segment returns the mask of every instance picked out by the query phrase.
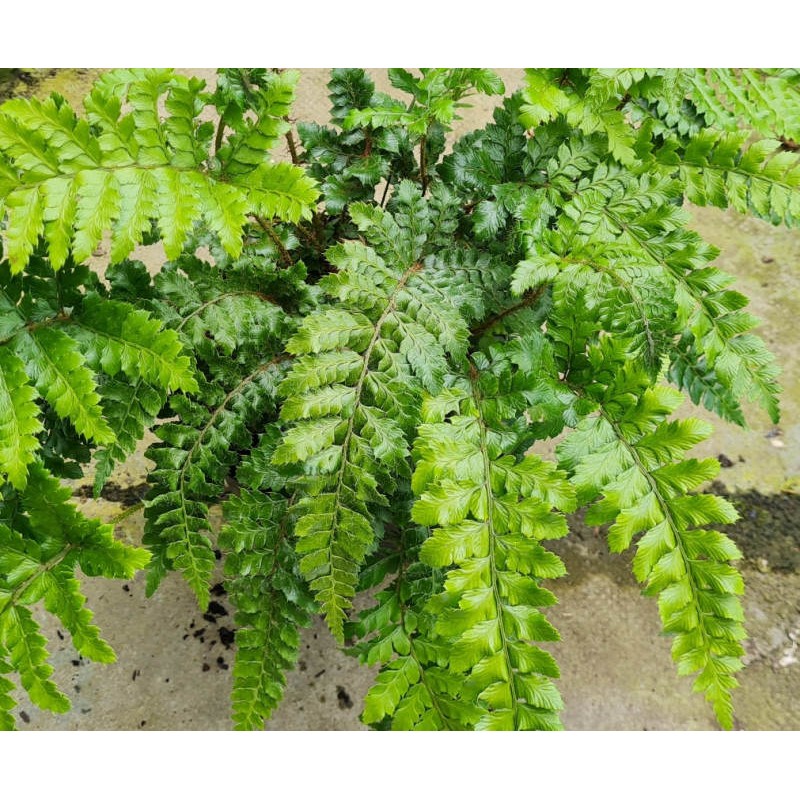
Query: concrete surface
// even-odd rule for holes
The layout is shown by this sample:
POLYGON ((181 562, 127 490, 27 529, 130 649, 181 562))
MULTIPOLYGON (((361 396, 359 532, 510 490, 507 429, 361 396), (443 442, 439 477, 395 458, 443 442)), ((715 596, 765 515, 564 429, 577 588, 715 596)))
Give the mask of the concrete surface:
MULTIPOLYGON (((185 582, 171 575, 152 599, 145 600, 143 576, 127 584, 89 578, 84 585, 98 624, 118 653, 118 663, 108 666, 81 661, 50 619, 43 620, 50 643, 56 680, 73 702, 73 712, 58 717, 36 710, 21 694, 16 712, 21 729, 56 730, 213 730, 230 728, 228 698, 233 652, 220 641, 220 628, 231 625, 230 615, 204 621, 185 582)), ((630 572, 628 556, 609 556, 600 535, 576 522, 574 535, 558 545, 570 574, 552 586, 561 601, 550 616, 564 639, 554 648, 564 673, 559 685, 565 699, 564 723, 568 728, 589 730, 716 729, 711 712, 701 697, 691 693, 690 679, 676 677, 669 653, 669 639, 661 635, 655 601, 643 597, 630 572)), ((701 456, 724 454, 732 464, 719 477, 729 490, 797 491, 800 472, 799 359, 797 337, 800 235, 712 209, 695 209, 693 225, 722 250, 721 265, 738 277, 737 287, 752 298, 752 310, 766 321, 761 331, 784 369, 784 418, 777 430, 758 408, 748 414, 753 428, 746 432, 715 420, 716 435, 697 451, 701 456)), ((800 729, 800 578, 796 570, 774 565, 767 541, 754 543, 743 569, 748 589, 744 600, 748 623, 747 662, 736 697, 737 724, 741 729, 800 729)), ((267 725, 268 729, 345 730, 364 728, 357 719, 373 673, 340 652, 320 621, 304 635, 298 669, 290 675, 284 703, 267 725)), ((325 71, 304 71, 294 114, 297 119, 326 121, 325 71)), ((82 96, 95 71, 68 71, 45 76, 39 92, 57 89, 74 101, 82 96)), ((147 465, 140 451, 111 478, 121 487, 120 500, 135 503, 147 465)), ((800 520, 795 514, 794 495, 786 494, 781 535, 796 550, 800 520)), ((460 133, 482 124, 490 115, 493 99, 481 98, 456 129, 460 133)), ((78 499, 86 512, 110 519, 124 507, 117 501, 78 499)), ((133 542, 141 540, 142 512, 129 516, 119 527, 119 535, 133 542)), ((520 85, 521 70, 502 70, 508 90, 520 85)), ((144 249, 138 254, 157 267, 158 249, 144 249)), ((213 81, 213 70, 182 70, 213 81)), ((379 88, 389 90, 388 82, 377 72, 379 88)), ((231 612, 225 597, 218 597, 219 604, 231 612)), ((769 540, 769 526, 760 535, 769 540)), ((95 265, 103 270, 102 255, 95 265)))

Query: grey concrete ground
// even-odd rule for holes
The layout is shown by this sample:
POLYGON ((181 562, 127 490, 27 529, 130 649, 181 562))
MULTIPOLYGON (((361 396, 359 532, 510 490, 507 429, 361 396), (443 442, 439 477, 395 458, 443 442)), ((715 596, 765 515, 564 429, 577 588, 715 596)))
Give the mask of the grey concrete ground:
MULTIPOLYGON (((714 209, 694 209, 694 226, 722 251, 721 264, 738 278, 738 287, 752 298, 752 310, 766 321, 761 331, 784 369, 783 421, 776 429, 758 408, 751 412, 748 432, 715 420, 716 434, 700 449, 700 455, 726 456, 720 479, 729 490, 770 492, 781 513, 743 502, 742 513, 751 520, 752 546, 745 547, 746 611, 748 623, 747 662, 736 697, 737 725, 749 729, 800 729, 800 579, 796 564, 800 501, 794 493, 800 491, 800 358, 796 325, 800 316, 800 235, 714 209), (782 556, 772 546, 782 536, 782 556)), ((217 598, 227 614, 204 620, 183 580, 171 575, 152 599, 145 600, 143 576, 129 583, 87 579, 84 588, 101 629, 117 651, 118 663, 108 666, 81 661, 50 619, 43 622, 52 647, 56 679, 73 701, 73 712, 57 717, 38 711, 21 695, 18 712, 20 728, 83 730, 133 729, 202 730, 228 729, 231 651, 221 642, 232 625, 225 596, 217 598)), ((669 653, 669 640, 660 634, 656 602, 643 596, 631 575, 628 556, 609 556, 599 534, 576 523, 574 534, 559 546, 570 575, 553 586, 561 602, 550 616, 564 639, 556 647, 563 674, 560 687, 566 701, 565 725, 573 730, 716 729, 713 717, 702 698, 691 693, 690 679, 676 677, 669 653)), ((362 728, 358 718, 373 672, 340 653, 322 622, 304 634, 298 669, 290 675, 284 703, 268 724, 268 729, 345 730, 362 728)), ((325 121, 325 72, 303 72, 295 117, 325 121)), ((141 451, 112 476, 126 504, 140 491, 146 464, 141 451)), ((90 74, 61 73, 45 81, 43 89, 55 88, 75 100, 81 97, 90 74)), ((125 507, 116 501, 77 499, 87 512, 109 519, 125 507)), ((481 124, 488 118, 493 103, 486 99, 466 114, 458 133, 481 124)), ((142 515, 129 516, 119 527, 119 535, 135 542, 141 538, 142 515)), ((501 71, 509 89, 520 83, 521 71, 501 71)), ((211 70, 185 70, 212 80, 211 70)), ((141 254, 156 264, 159 253, 149 250, 141 254)))

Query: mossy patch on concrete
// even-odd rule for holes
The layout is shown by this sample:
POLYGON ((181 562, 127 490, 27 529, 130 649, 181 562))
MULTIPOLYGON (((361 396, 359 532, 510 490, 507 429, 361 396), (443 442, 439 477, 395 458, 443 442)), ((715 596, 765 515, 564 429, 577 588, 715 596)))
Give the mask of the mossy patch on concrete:
POLYGON ((0 71, 0 102, 15 97, 36 97, 43 98, 54 92, 63 95, 73 107, 80 107, 93 82, 104 70, 93 68, 42 69, 4 68, 0 71))

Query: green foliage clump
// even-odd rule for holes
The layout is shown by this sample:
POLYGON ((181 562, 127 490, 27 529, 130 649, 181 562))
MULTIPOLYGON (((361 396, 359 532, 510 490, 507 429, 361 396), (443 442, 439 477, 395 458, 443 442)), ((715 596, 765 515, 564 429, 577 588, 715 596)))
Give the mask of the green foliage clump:
POLYGON ((565 565, 546 543, 569 535, 567 513, 586 508, 589 521, 607 528, 612 552, 636 548, 632 571, 657 604, 679 674, 692 674, 725 728, 734 724, 732 699, 745 635, 737 547, 712 527, 735 519, 731 505, 701 490, 719 464, 687 455, 711 430, 697 419, 671 417, 685 393, 724 419, 744 426, 743 402, 755 401, 778 420, 778 371, 730 277, 713 265, 718 252, 686 227, 685 201, 750 213, 779 225, 800 223, 797 75, 783 70, 528 69, 523 89, 501 99, 489 124, 454 141, 449 130, 471 95, 504 96, 500 78, 486 69, 389 70, 396 96, 378 92, 364 69, 332 71, 330 126, 289 121, 298 74, 275 69, 220 69, 215 90, 166 70, 114 70, 97 81, 79 114, 61 98, 8 101, 0 109, 0 490, 0 723, 9 728, 13 674, 40 707, 63 712, 69 703, 51 681, 45 645, 29 607, 42 600, 86 657, 108 662, 114 655, 91 621, 76 574, 128 577, 146 566, 149 594, 171 570, 181 572, 205 609, 220 550, 224 582, 235 609, 234 726, 259 729, 279 702, 298 655, 299 630, 321 612, 337 640, 380 672, 365 700, 363 722, 391 729, 560 729, 556 630, 544 615, 565 565), (79 477, 92 459, 96 494, 149 430, 154 434, 142 550, 117 543, 111 528, 80 514, 59 479, 79 477), (131 257, 137 245, 162 241, 167 259, 153 274, 131 257), (108 234, 111 254, 102 279, 84 263, 108 234), (531 454, 532 445, 561 437, 552 460, 531 454), (355 615, 354 597, 370 589, 374 604, 355 615), (209 507, 221 501, 225 524, 215 533, 209 507), (269 157, 281 140, 289 147, 290 163, 269 157))

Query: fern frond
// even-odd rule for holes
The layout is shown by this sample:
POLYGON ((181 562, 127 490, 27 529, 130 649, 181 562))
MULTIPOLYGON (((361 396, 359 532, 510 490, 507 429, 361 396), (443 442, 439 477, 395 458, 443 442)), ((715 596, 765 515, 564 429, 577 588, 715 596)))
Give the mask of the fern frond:
POLYGON ((342 639, 346 609, 352 604, 359 568, 374 539, 369 508, 384 504, 394 482, 390 473, 405 470, 409 424, 416 415, 414 396, 421 386, 440 387, 449 356, 459 359, 465 351, 468 334, 467 323, 459 311, 465 299, 453 298, 441 289, 437 276, 444 265, 425 249, 436 245, 435 227, 418 190, 401 183, 394 215, 364 204, 351 205, 351 215, 373 247, 350 241, 329 249, 327 258, 339 271, 321 281, 326 292, 340 302, 307 317, 286 348, 298 358, 280 392, 291 397, 282 405, 281 418, 295 423, 274 455, 277 464, 303 463, 309 476, 304 482, 304 496, 296 503, 298 552, 304 554, 299 567, 307 578, 336 638, 342 639))
POLYGON ((287 501, 282 495, 244 489, 240 495, 227 501, 224 506, 225 525, 220 533, 219 546, 227 553, 225 561, 226 586, 229 598, 236 608, 236 659, 233 669, 232 700, 234 727, 241 730, 261 729, 283 696, 286 672, 293 668, 297 660, 299 644, 299 628, 309 625, 313 603, 296 569, 296 556, 288 536, 287 501))
POLYGON ((362 110, 352 109, 343 123, 345 129, 361 126, 384 127, 401 126, 418 136, 425 135, 430 125, 435 122, 448 127, 458 118, 457 109, 466 105, 463 100, 475 92, 488 95, 503 94, 503 82, 489 69, 437 69, 421 69, 419 78, 402 69, 390 70, 390 79, 395 87, 411 94, 415 101, 410 107, 385 95, 378 95, 372 98, 370 106, 362 110))
POLYGON ((109 444, 115 440, 115 434, 103 417, 96 383, 92 372, 87 366, 76 341, 59 329, 43 327, 37 329, 25 330, 15 337, 13 344, 15 352, 23 361, 31 379, 41 395, 52 407, 59 416, 70 421, 78 433, 100 444, 109 444))
POLYGON ((124 461, 135 449, 138 442, 143 438, 145 431, 150 429, 166 401, 166 392, 139 379, 132 383, 126 380, 108 379, 99 386, 104 416, 108 421, 116 435, 116 440, 108 445, 95 451, 94 457, 95 461, 94 495, 99 496, 116 463, 124 461))
MULTIPOLYGON (((0 264, 0 307, 3 311, 3 324, 0 330, 0 361, 10 399, 1 446, 8 448, 8 462, 16 488, 24 488, 24 463, 18 460, 27 451, 29 463, 40 444, 24 431, 33 424, 29 434, 40 432, 45 446, 42 457, 45 464, 67 477, 66 466, 56 467, 53 458, 54 427, 60 426, 66 433, 65 439, 80 437, 102 447, 97 454, 96 489, 99 493, 115 462, 129 454, 163 405, 167 392, 177 389, 194 391, 197 387, 192 366, 175 331, 163 331, 161 323, 144 310, 104 297, 97 278, 88 269, 69 263, 55 273, 48 262, 37 255, 24 275, 11 276, 7 261, 0 264), (20 373, 15 367, 22 366, 32 382, 19 383, 20 373), (41 396, 43 408, 30 401, 41 396), (26 423, 24 414, 34 414, 26 423), (57 423, 50 409, 61 419, 57 423), (118 380, 121 372, 128 380, 118 380)), ((88 451, 78 461, 88 461, 88 451)))
POLYGON ((382 582, 390 572, 396 574, 391 583, 375 595, 375 604, 359 614, 357 621, 347 625, 348 636, 359 639, 349 652, 368 665, 382 664, 382 668, 366 696, 362 720, 373 727, 390 727, 395 730, 448 730, 465 728, 463 720, 476 718, 475 711, 460 700, 463 683, 440 666, 446 662, 438 648, 429 641, 437 618, 424 609, 431 596, 442 590, 442 572, 419 562, 419 547, 429 533, 409 520, 410 500, 404 492, 394 506, 399 533, 370 558, 370 562, 363 572, 360 589, 382 582))
MULTIPOLYGON (((738 685, 733 673, 742 668, 743 613, 737 596, 744 592, 741 576, 729 562, 742 556, 728 537, 704 526, 731 523, 739 516, 728 502, 713 495, 689 494, 718 473, 719 465, 715 459, 683 460, 686 450, 709 436, 711 426, 693 419, 666 421, 683 398, 677 391, 662 387, 644 388, 649 381, 628 364, 616 360, 617 378, 607 386, 594 386, 593 394, 598 414, 587 418, 557 447, 561 465, 570 472, 580 498, 587 502, 602 494, 603 498, 588 510, 587 524, 613 523, 608 531, 611 551, 624 552, 640 532, 633 567, 636 578, 646 584, 646 593, 659 595, 659 608, 665 632, 674 635, 672 652, 680 674, 698 673, 693 688, 705 693, 723 727, 731 728, 734 722, 730 691, 738 685)), ((604 356, 615 359, 612 349, 607 348, 604 356)))
MULTIPOLYGON (((712 369, 723 396, 715 403, 731 421, 741 421, 735 410, 742 398, 757 399, 775 421, 779 417, 775 361, 761 340, 751 332, 760 321, 742 310, 748 301, 739 293, 725 288, 733 279, 710 264, 718 252, 693 232, 683 229, 686 215, 669 200, 676 198, 676 184, 670 180, 628 177, 616 171, 598 167, 589 182, 579 181, 579 191, 558 219, 558 233, 544 234, 516 275, 514 290, 552 281, 564 285, 557 261, 543 253, 551 242, 557 254, 587 248, 594 258, 608 256, 636 266, 636 274, 646 279, 638 291, 643 298, 651 294, 665 299, 664 318, 648 327, 666 337, 682 335, 676 348, 670 347, 672 360, 691 349, 700 358, 705 359, 706 369, 712 369)), ((629 320, 643 319, 639 340, 645 332, 646 318, 640 313, 643 303, 633 303, 634 313, 626 315, 629 320)), ((565 302, 555 303, 571 317, 575 315, 568 305, 575 300, 576 291, 565 292, 565 302)), ((673 377, 687 380, 679 385, 687 390, 690 373, 685 370, 672 370, 673 377)))
MULTIPOLYGON (((778 373, 773 357, 761 339, 751 332, 761 321, 743 310, 748 300, 738 292, 724 288, 733 280, 730 276, 707 263, 716 254, 693 233, 685 231, 669 233, 661 238, 646 240, 643 231, 628 226, 627 232, 633 242, 653 261, 661 264, 671 271, 675 279, 678 319, 690 330, 679 341, 672 357, 673 365, 690 352, 698 368, 714 370, 717 399, 714 405, 727 420, 740 423, 740 415, 735 412, 741 399, 755 399, 766 409, 774 422, 779 418, 778 396, 780 389, 775 379, 778 373)), ((680 387, 689 390, 692 372, 673 367, 670 374, 680 387)))
POLYGON ((167 422, 154 430, 161 442, 148 449, 147 455, 156 462, 156 468, 149 476, 151 488, 145 501, 145 542, 155 553, 156 559, 148 578, 147 593, 154 592, 168 567, 180 570, 195 593, 201 608, 205 609, 209 601, 210 580, 214 565, 214 553, 209 536, 211 532, 207 503, 221 494, 224 481, 236 457, 236 450, 249 450, 253 441, 252 427, 274 406, 274 398, 281 372, 280 359, 271 359, 258 365, 226 391, 220 386, 202 380, 197 400, 178 394, 171 399, 171 408, 180 415, 180 422, 167 422))
POLYGON ((233 132, 218 149, 216 155, 221 160, 228 175, 245 175, 267 160, 269 152, 274 148, 278 140, 290 128, 286 118, 291 110, 295 95, 295 88, 300 75, 295 71, 271 72, 261 70, 254 81, 243 75, 244 70, 221 70, 217 80, 224 79, 216 94, 221 102, 216 102, 225 122, 231 125, 233 132), (244 112, 253 111, 253 118, 249 118, 244 112))
POLYGON ((13 274, 25 268, 40 236, 46 240, 53 268, 60 269, 71 250, 75 261, 84 261, 100 242, 105 231, 111 230, 113 262, 125 258, 157 219, 168 257, 176 257, 196 222, 204 220, 231 255, 241 253, 242 231, 250 212, 296 221, 309 215, 318 194, 313 182, 294 165, 269 163, 268 150, 285 124, 275 115, 283 116, 292 95, 289 76, 276 77, 260 99, 262 115, 254 122, 243 119, 221 153, 224 163, 213 162, 209 153, 211 126, 200 122, 202 82, 173 74, 170 70, 116 70, 97 82, 85 102, 87 120, 80 119, 57 94, 45 102, 16 99, 0 107, 0 152, 9 164, 0 187, 0 206, 7 211, 6 250, 13 274), (166 113, 163 120, 158 103, 163 97, 166 113), (132 111, 122 113, 126 100, 132 111))
POLYGON ((142 310, 138 310, 123 302, 101 298, 95 294, 89 294, 84 298, 80 311, 71 315, 69 328, 84 345, 84 354, 91 365, 113 378, 120 372, 135 380, 140 379, 169 391, 196 392, 198 387, 188 357, 182 353, 182 345, 175 332, 162 329, 162 324, 142 310))
POLYGON ((253 212, 270 218, 275 217, 295 223, 302 219, 310 218, 314 204, 319 194, 314 182, 305 175, 304 171, 292 164, 280 162, 261 165, 247 175, 246 180, 242 187, 247 190, 247 201, 253 212))
POLYGON ((11 694, 14 688, 14 683, 3 676, 13 671, 4 648, 0 648, 0 731, 9 731, 15 729, 15 721, 11 711, 16 704, 11 694))
POLYGON ((435 401, 424 408, 425 420, 415 447, 417 466, 413 486, 420 495, 412 511, 415 522, 432 526, 431 536, 423 544, 419 555, 423 563, 439 567, 455 566, 446 573, 443 592, 430 601, 428 608, 437 618, 435 637, 447 642, 449 672, 463 676, 464 694, 478 710, 477 729, 559 729, 560 695, 551 680, 560 674, 552 656, 529 642, 558 640, 558 634, 538 608, 556 603, 554 595, 539 585, 539 579, 556 577, 565 573, 562 561, 539 544, 543 540, 562 537, 567 531, 565 519, 550 509, 573 510, 575 499, 563 474, 534 455, 521 456, 519 435, 503 419, 526 404, 511 376, 514 358, 491 361, 481 354, 474 355, 471 381, 462 391, 451 393, 446 406, 435 401))
POLYGON ((562 116, 572 125, 588 135, 598 132, 605 136, 608 151, 620 164, 631 165, 635 160, 635 133, 627 123, 621 110, 617 107, 623 84, 618 80, 600 90, 598 80, 584 96, 570 88, 570 84, 561 85, 562 70, 526 70, 526 88, 522 90, 526 103, 521 107, 520 121, 528 127, 534 127, 562 116))
POLYGON ((706 124, 726 131, 736 131, 742 124, 768 138, 782 137, 796 141, 800 138, 800 89, 796 81, 788 80, 776 70, 762 69, 700 69, 691 73, 692 101, 705 117, 706 124))
POLYGON ((709 368, 704 357, 699 357, 686 342, 681 341, 672 356, 668 374, 670 381, 682 388, 688 393, 693 403, 704 406, 721 417, 746 428, 746 422, 740 404, 732 394, 726 390, 715 374, 714 370, 709 368))
POLYGON ((331 105, 330 119, 335 127, 322 126, 315 123, 298 123, 298 131, 305 151, 301 160, 308 163, 308 173, 320 183, 327 213, 340 215, 349 202, 374 200, 376 186, 381 180, 411 172, 414 164, 411 139, 406 131, 397 128, 380 130, 357 128, 353 130, 341 130, 351 111, 356 112, 371 105, 375 90, 374 84, 363 69, 333 69, 327 86, 331 105))
POLYGON ((683 152, 679 154, 674 150, 665 151, 661 157, 661 162, 678 168, 678 174, 684 185, 687 199, 698 205, 711 205, 723 208, 731 207, 741 213, 749 212, 772 223, 795 227, 800 226, 800 159, 795 152, 780 150, 780 141, 765 139, 747 145, 747 131, 735 133, 720 133, 716 131, 702 131, 689 140, 683 152))
POLYGON ((39 448, 39 442, 35 435, 44 428, 39 418, 39 411, 35 401, 38 395, 35 389, 28 381, 23 362, 5 348, 0 347, 0 484, 7 479, 17 490, 24 490, 27 482, 28 465, 32 463, 39 448))
POLYGON ((660 267, 643 265, 640 259, 632 257, 629 249, 609 243, 601 243, 592 237, 569 243, 568 226, 561 225, 558 232, 551 231, 544 235, 517 268, 511 282, 512 291, 520 296, 534 289, 540 292, 550 283, 556 315, 574 302, 575 293, 581 293, 585 310, 596 321, 600 330, 625 335, 629 344, 631 357, 639 359, 654 376, 660 371, 662 357, 672 346, 676 307, 673 298, 675 285, 660 267))
MULTIPOLYGON (((75 575, 78 566, 84 574, 129 579, 148 562, 146 551, 121 544, 114 539, 113 527, 85 517, 69 502, 71 491, 63 487, 38 464, 30 466, 27 488, 17 495, 13 513, 0 522, 0 670, 17 672, 32 702, 44 709, 60 712, 69 710, 70 703, 50 679, 53 669, 47 663, 46 641, 28 607, 40 600, 71 634, 76 649, 88 659, 110 663, 115 657, 112 649, 99 635, 75 575)), ((9 708, 3 699, 0 709, 9 708)), ((9 681, 2 679, 2 690, 9 681)))

